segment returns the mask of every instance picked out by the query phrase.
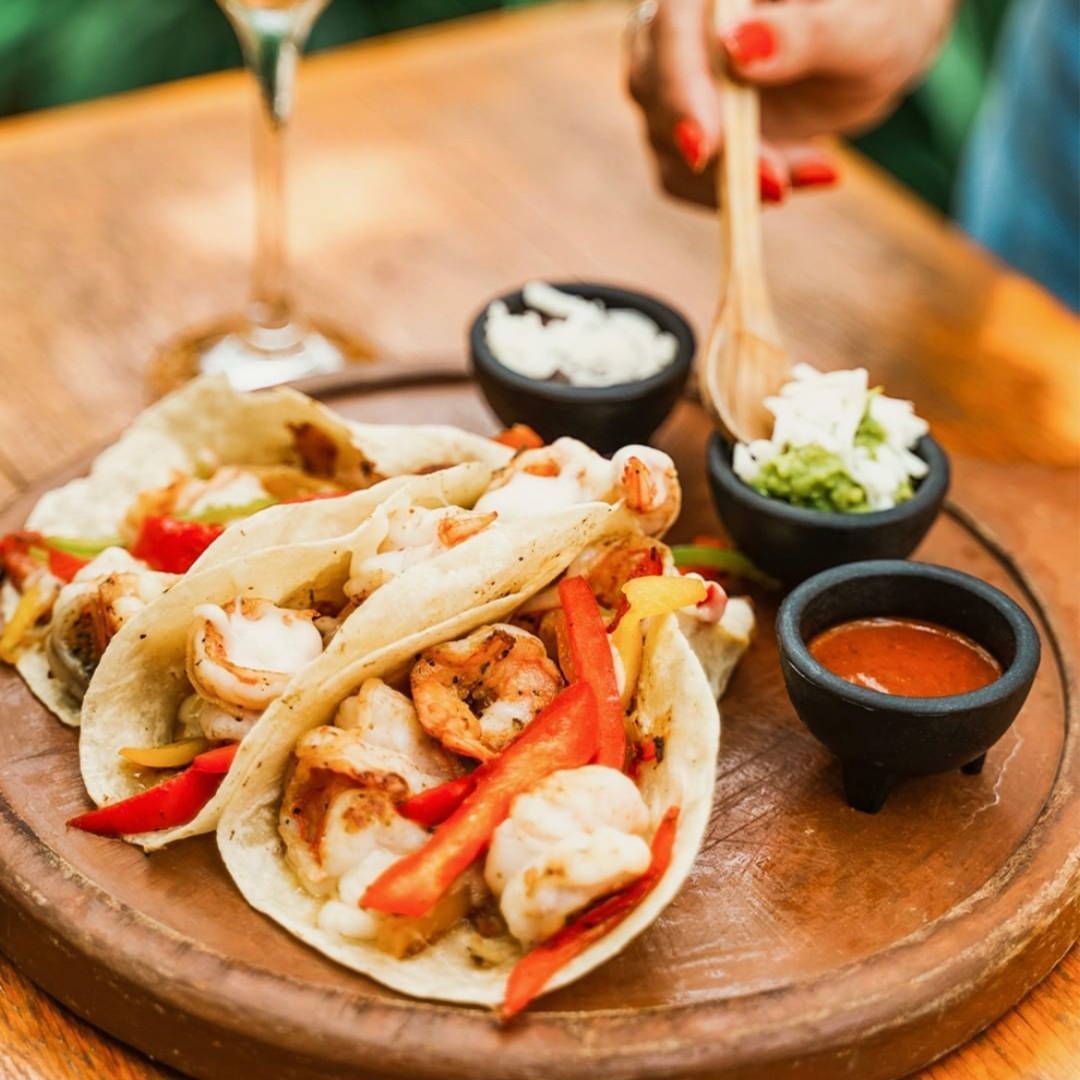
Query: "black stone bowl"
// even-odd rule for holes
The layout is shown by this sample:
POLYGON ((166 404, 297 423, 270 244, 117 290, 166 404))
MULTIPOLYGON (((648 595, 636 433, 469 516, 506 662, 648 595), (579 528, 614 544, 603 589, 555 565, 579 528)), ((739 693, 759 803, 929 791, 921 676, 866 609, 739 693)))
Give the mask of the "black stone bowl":
POLYGON ((735 545, 765 571, 790 586, 828 568, 861 560, 904 558, 918 546, 939 513, 949 485, 950 471, 947 455, 935 440, 927 435, 915 446, 915 453, 930 466, 911 499, 889 510, 847 514, 800 508, 760 494, 736 476, 732 464, 732 444, 716 432, 707 447, 707 473, 716 509, 735 545))
POLYGON ((959 769, 972 775, 981 771, 987 750, 1008 730, 1029 693, 1040 660, 1040 641, 1035 627, 1021 608, 1001 591, 972 576, 940 566, 896 560, 880 560, 845 566, 820 573, 794 590, 781 605, 776 623, 781 666, 788 694, 802 722, 841 760, 845 795, 852 808, 875 814, 898 779, 959 769), (812 657, 806 644, 823 630, 849 620, 873 616, 905 617, 931 621, 964 633, 987 649, 1000 663, 1004 672, 996 681, 974 692, 936 698, 903 697, 861 688, 829 672, 812 657))
MULTIPOLYGON (((513 372, 498 361, 488 348, 485 331, 488 303, 474 319, 468 332, 472 370, 491 408, 504 424, 525 423, 534 429, 548 442, 565 435, 575 436, 606 455, 629 443, 645 443, 670 413, 685 388, 695 351, 695 337, 685 318, 673 308, 653 297, 623 288, 583 282, 551 283, 559 290, 601 302, 610 309, 637 309, 678 339, 676 359, 664 369, 648 379, 605 387, 579 387, 557 381, 532 379, 513 372)), ((515 315, 526 310, 520 289, 499 297, 515 315)))

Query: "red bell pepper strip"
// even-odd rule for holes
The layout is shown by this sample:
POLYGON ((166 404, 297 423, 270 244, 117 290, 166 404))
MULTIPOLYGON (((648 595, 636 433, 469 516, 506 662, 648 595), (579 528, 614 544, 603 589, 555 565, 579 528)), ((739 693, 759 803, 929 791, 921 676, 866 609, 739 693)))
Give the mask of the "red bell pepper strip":
POLYGON ((79 571, 88 564, 89 560, 49 547, 48 552, 48 564, 50 572, 61 581, 70 582, 79 571))
POLYGON ((478 770, 426 790, 401 802, 397 806, 398 813, 410 820, 427 828, 432 828, 446 820, 476 788, 478 770))
POLYGON ((144 518, 131 550, 132 554, 155 570, 179 574, 186 573, 199 557, 225 529, 221 524, 203 523, 163 515, 144 518))
POLYGON ((575 672, 592 690, 596 698, 598 725, 598 743, 596 763, 621 770, 625 767, 626 747, 625 717, 617 682, 610 645, 598 605, 585 579, 581 577, 564 578, 557 589, 566 618, 567 634, 575 672))
POLYGON ((68 825, 99 835, 112 837, 166 829, 182 825, 192 820, 213 796, 224 778, 224 774, 205 771, 191 766, 170 779, 131 797, 73 817, 68 821, 68 825))
POLYGON ((369 886, 360 903, 365 909, 420 918, 430 912, 463 871, 485 850, 496 828, 507 816, 514 798, 557 770, 582 766, 594 757, 597 740, 597 719, 593 693, 585 683, 576 683, 564 691, 532 721, 520 737, 497 758, 492 760, 470 796, 439 826, 424 846, 394 863, 369 886))
POLYGON ((192 762, 192 768, 204 773, 222 775, 228 772, 239 748, 240 742, 233 742, 204 752, 196 756, 192 762))
POLYGON ((77 572, 87 564, 88 560, 53 547, 40 533, 25 530, 0 537, 0 564, 16 586, 21 589, 25 581, 46 566, 53 576, 64 582, 70 582, 77 572))
POLYGON ((42 569, 42 562, 31 554, 31 548, 41 546, 40 534, 24 531, 7 534, 0 538, 0 566, 16 587, 21 590, 25 582, 42 569))
POLYGON ((592 944, 605 936, 627 917, 664 876, 670 864, 679 812, 678 808, 670 808, 658 826, 651 845, 652 856, 649 867, 643 875, 627 886, 584 912, 547 940, 529 952, 517 962, 508 979, 505 997, 500 1013, 503 1018, 508 1019, 522 1010, 542 991, 553 975, 592 944))
POLYGON ((535 449, 542 448, 545 444, 541 436, 533 429, 527 425, 520 423, 516 423, 505 429, 497 435, 492 440, 515 450, 535 449))

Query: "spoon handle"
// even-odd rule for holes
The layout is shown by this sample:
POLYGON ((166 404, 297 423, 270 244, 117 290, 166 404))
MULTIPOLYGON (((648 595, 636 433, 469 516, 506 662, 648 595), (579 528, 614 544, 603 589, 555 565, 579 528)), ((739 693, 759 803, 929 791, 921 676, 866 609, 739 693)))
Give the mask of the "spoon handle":
MULTIPOLYGON (((721 217, 722 252, 728 299, 743 315, 743 322, 761 336, 774 339, 778 336, 766 288, 759 199, 760 110, 757 90, 733 80, 725 68, 720 73, 721 97, 724 128, 724 143, 721 166, 716 170, 717 202, 721 217)), ((714 31, 718 33, 729 28, 753 8, 753 0, 715 0, 713 8, 714 31)))

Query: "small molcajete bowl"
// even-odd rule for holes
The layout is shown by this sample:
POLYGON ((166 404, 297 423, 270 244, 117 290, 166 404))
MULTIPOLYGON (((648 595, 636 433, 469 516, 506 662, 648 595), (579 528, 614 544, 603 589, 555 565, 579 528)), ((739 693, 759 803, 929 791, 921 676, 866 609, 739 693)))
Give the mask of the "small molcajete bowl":
POLYGON ((835 513, 799 507, 760 494, 737 476, 732 467, 732 444, 717 433, 711 437, 707 451, 707 474, 718 514, 737 547, 748 555, 760 568, 790 586, 831 567, 868 559, 905 558, 917 547, 938 515, 949 485, 950 470, 947 456, 938 443, 929 436, 922 438, 914 450, 929 466, 928 474, 920 481, 912 498, 891 509, 864 513, 835 513))
POLYGON ((781 666, 788 694, 802 722, 841 760, 846 799, 856 810, 877 813, 897 779, 958 769, 970 774, 981 772, 987 750, 1008 730, 1029 693, 1040 659, 1040 637, 1030 619, 1014 601, 992 586, 972 576, 939 566, 895 560, 881 560, 834 568, 803 583, 785 599, 778 613, 777 629, 781 666), (963 633, 988 650, 1003 668, 1000 678, 976 691, 944 697, 905 697, 862 688, 833 674, 813 658, 807 645, 817 634, 842 622, 877 616, 926 620, 963 633))
MULTIPOLYGON (((565 434, 578 438, 606 455, 630 443, 645 443, 667 417, 685 389, 696 347, 693 331, 681 313, 654 297, 619 287, 580 282, 553 282, 555 289, 600 302, 608 309, 635 309, 675 337, 679 345, 674 361, 650 378, 603 387, 585 387, 548 379, 534 379, 510 370, 496 359, 486 341, 487 303, 475 318, 469 330, 469 348, 473 372, 492 410, 504 424, 525 423, 534 429, 547 443, 565 434)), ((521 290, 499 296, 513 315, 526 310, 521 290)))

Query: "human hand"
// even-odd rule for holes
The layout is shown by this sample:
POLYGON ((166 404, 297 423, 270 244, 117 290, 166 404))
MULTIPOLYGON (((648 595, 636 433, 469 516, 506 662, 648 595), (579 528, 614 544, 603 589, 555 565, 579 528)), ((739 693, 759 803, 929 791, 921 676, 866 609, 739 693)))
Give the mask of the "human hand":
POLYGON ((638 23, 631 45, 628 89, 643 112, 662 187, 674 196, 705 204, 715 205, 715 158, 723 140, 720 92, 713 73, 724 63, 735 77, 760 89, 763 143, 760 170, 762 199, 779 203, 790 188, 834 183, 838 173, 826 153, 806 140, 820 135, 861 131, 881 119, 932 60, 948 26, 954 0, 782 0, 759 4, 744 20, 716 35, 712 32, 710 0, 657 0, 652 18, 638 23))

